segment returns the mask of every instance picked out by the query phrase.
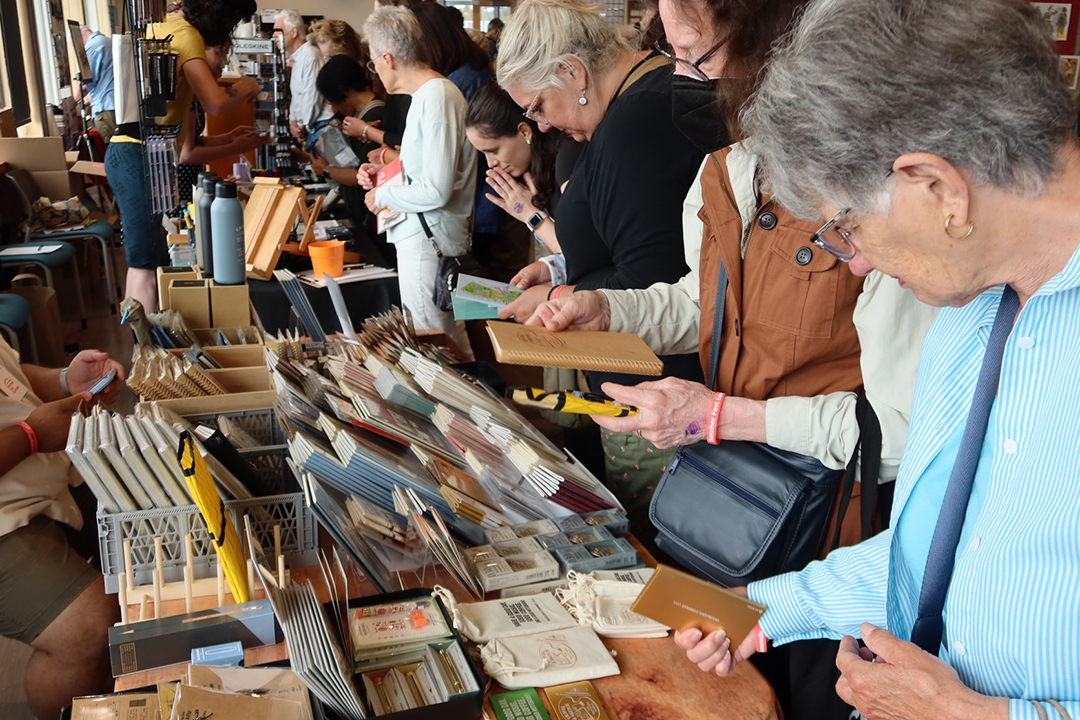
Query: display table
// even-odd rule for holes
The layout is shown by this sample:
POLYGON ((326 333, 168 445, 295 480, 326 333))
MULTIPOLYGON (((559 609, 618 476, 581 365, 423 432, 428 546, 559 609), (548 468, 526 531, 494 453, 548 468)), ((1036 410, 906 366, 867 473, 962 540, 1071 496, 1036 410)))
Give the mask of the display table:
MULTIPOLYGON (((387 278, 344 284, 340 286, 345 302, 354 326, 358 328, 363 319, 388 311, 392 305, 401 305, 397 278, 387 278)), ((292 307, 287 296, 276 279, 264 280, 248 279, 251 303, 268 333, 275 335, 280 331, 292 327, 292 307)), ((328 289, 302 284, 315 313, 327 334, 341 331, 328 289)))
MULTIPOLYGON (((670 720, 697 720, 708 717, 722 717, 726 720, 773 720, 779 717, 774 693, 768 683, 749 662, 741 663, 730 677, 724 679, 699 671, 669 637, 652 639, 603 639, 606 646, 615 652, 621 675, 593 680, 593 684, 610 711, 613 719, 640 720, 651 718, 670 720)), ((115 686, 117 692, 177 681, 186 676, 188 664, 184 663, 116 678, 115 686)), ((441 567, 429 569, 425 578, 402 574, 401 579, 406 587, 428 587, 439 584, 449 587, 459 599, 470 597, 441 567)), ((246 650, 244 665, 248 667, 280 661, 288 657, 285 642, 246 650)), ((291 569, 290 576, 292 582, 312 582, 322 602, 330 600, 322 571, 315 567, 291 569)), ((164 615, 184 613, 184 600, 163 601, 164 615)), ((216 596, 194 599, 195 611, 216 606, 216 596)), ((645 562, 652 566, 655 562, 635 539, 628 536, 645 562)), ((355 596, 375 595, 375 589, 366 583, 355 596)), ((507 691, 492 682, 489 696, 507 691)), ((138 606, 130 606, 130 618, 138 617, 138 606)), ((485 703, 488 717, 495 717, 489 704, 485 703)), ((544 692, 538 691, 542 699, 546 700, 544 692)), ((260 589, 255 596, 264 597, 260 589)))

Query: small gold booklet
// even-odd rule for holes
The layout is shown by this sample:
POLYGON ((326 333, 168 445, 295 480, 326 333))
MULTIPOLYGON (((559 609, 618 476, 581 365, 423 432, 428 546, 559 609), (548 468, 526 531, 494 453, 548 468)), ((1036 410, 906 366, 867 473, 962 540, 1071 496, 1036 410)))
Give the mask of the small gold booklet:
POLYGON ((553 720, 610 720, 603 703, 591 682, 586 680, 546 688, 545 691, 552 711, 553 720))
POLYGON ((732 647, 736 647, 753 629, 766 607, 714 584, 668 566, 660 564, 630 609, 676 630, 683 630, 693 627, 701 628, 705 636, 716 630, 724 630, 731 639, 732 647))

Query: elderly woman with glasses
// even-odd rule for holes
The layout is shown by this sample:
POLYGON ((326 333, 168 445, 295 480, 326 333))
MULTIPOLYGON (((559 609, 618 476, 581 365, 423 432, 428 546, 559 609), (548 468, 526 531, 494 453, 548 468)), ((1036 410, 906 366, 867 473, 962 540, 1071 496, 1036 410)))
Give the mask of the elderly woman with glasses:
POLYGON ((452 312, 439 310, 433 299, 439 256, 459 256, 469 251, 471 218, 476 176, 476 153, 465 136, 466 100, 456 86, 429 66, 423 34, 415 15, 408 8, 389 6, 375 11, 364 24, 364 35, 372 56, 370 67, 378 74, 389 93, 409 94, 412 98, 400 151, 404 185, 375 187, 376 176, 382 165, 378 163, 363 163, 357 179, 368 192, 365 197, 366 206, 377 215, 383 208, 403 214, 405 218, 387 230, 387 240, 396 247, 401 301, 410 311, 416 327, 446 331, 466 353, 471 349, 462 323, 455 323, 452 312))
MULTIPOLYGON (((686 273, 680 224, 683 201, 703 156, 673 124, 671 113, 671 65, 660 53, 634 50, 606 22, 595 7, 576 0, 525 0, 516 8, 500 39, 497 80, 541 132, 564 132, 578 141, 589 141, 578 160, 553 218, 566 266, 566 283, 553 288, 548 266, 538 263, 518 275, 529 288, 519 299, 499 312, 501 317, 529 318, 538 304, 553 296, 600 288, 644 288, 656 282, 673 282, 686 273)), ((612 490, 625 502, 657 479, 671 453, 662 453, 635 436, 604 436, 606 473, 612 490)), ((665 358, 665 374, 700 380, 697 358, 685 351, 665 358)), ((629 377, 590 372, 589 385, 598 389, 604 380, 629 377)), ((547 220, 543 214, 533 218, 537 228, 547 220)))
MULTIPOLYGON (((1080 718, 1080 551, 1080 411, 1080 149, 1072 131, 1076 110, 1046 26, 1036 9, 1021 0, 920 0, 830 0, 813 4, 775 58, 744 121, 771 193, 800 216, 826 223, 817 238, 843 255, 854 272, 880 271, 930 303, 944 307, 925 341, 907 446, 897 483, 892 529, 796 572, 749 585, 749 597, 768 606, 759 629, 776 644, 807 637, 840 637, 837 692, 869 718, 1080 718)), ((677 637, 701 669, 729 673, 733 659, 696 630, 677 637)), ((736 650, 735 661, 754 652, 750 638, 736 650)))

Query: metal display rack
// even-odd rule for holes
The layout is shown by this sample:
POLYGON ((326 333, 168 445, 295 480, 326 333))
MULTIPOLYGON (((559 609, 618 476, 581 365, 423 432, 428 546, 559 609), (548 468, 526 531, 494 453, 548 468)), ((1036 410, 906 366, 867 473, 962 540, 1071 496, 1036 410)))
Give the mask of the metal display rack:
POLYGON ((255 38, 234 38, 232 52, 241 58, 251 57, 258 63, 259 69, 257 75, 270 97, 269 101, 261 99, 257 101, 256 108, 257 127, 260 112, 270 110, 268 128, 275 140, 257 150, 257 165, 269 171, 285 171, 281 174, 290 174, 290 170, 298 170, 290 152, 291 140, 286 112, 290 99, 285 54, 279 42, 273 39, 255 38))
POLYGON ((179 204, 179 191, 177 175, 178 155, 176 143, 180 127, 159 124, 156 118, 165 116, 170 93, 175 98, 177 74, 174 55, 171 64, 171 72, 161 72, 168 63, 160 57, 160 48, 150 49, 153 45, 164 42, 168 38, 147 38, 147 30, 150 24, 165 21, 165 0, 126 0, 125 7, 128 16, 135 70, 139 112, 139 123, 146 150, 144 154, 144 169, 151 202, 151 212, 156 214, 171 210, 179 204), (155 79, 152 64, 160 73, 155 79))

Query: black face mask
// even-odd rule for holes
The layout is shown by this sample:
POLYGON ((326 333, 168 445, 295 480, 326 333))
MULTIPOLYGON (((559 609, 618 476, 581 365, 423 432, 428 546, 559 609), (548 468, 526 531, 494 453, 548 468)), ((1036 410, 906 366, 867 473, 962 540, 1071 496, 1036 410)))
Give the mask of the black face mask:
POLYGON ((701 81, 683 75, 673 75, 672 80, 672 116, 675 126, 704 153, 713 153, 730 144, 730 137, 725 123, 721 116, 718 94, 720 79, 701 81))

